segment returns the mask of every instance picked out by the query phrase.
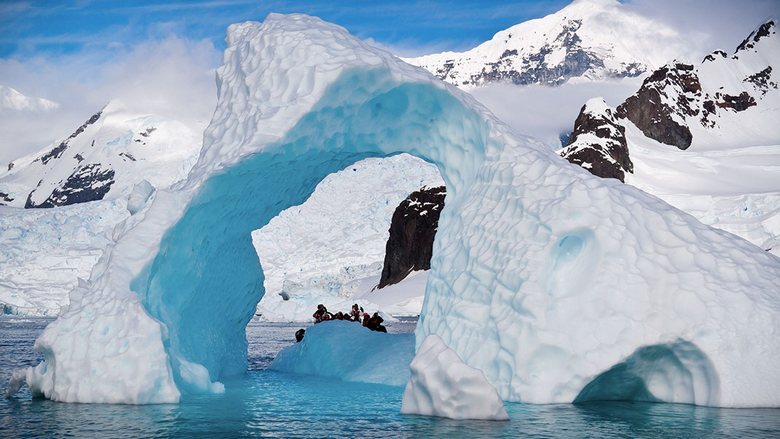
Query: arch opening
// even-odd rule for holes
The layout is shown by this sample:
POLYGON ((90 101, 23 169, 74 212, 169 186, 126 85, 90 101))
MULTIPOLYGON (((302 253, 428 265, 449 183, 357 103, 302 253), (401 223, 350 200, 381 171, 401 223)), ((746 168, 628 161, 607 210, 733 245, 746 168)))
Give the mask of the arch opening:
MULTIPOLYGON (((184 392, 212 390, 213 381, 244 372, 247 366, 247 345, 245 328, 263 294, 263 272, 251 241, 251 232, 262 227, 284 209, 304 202, 323 178, 359 160, 406 152, 437 165, 448 189, 448 205, 457 204, 459 188, 464 188, 475 175, 484 154, 487 129, 479 116, 444 90, 430 84, 396 83, 384 69, 346 71, 325 93, 320 102, 291 129, 284 138, 206 180, 177 223, 165 233, 155 259, 132 282, 131 289, 138 294, 146 311, 164 325, 164 343, 177 385, 184 392)), ((440 219, 440 230, 447 229, 447 208, 440 219)))
POLYGON ((679 403, 703 405, 715 405, 719 397, 719 379, 712 362, 698 347, 689 341, 678 340, 672 343, 651 345, 640 348, 623 361, 600 374, 585 386, 573 402, 580 403, 606 401, 630 401, 679 403))

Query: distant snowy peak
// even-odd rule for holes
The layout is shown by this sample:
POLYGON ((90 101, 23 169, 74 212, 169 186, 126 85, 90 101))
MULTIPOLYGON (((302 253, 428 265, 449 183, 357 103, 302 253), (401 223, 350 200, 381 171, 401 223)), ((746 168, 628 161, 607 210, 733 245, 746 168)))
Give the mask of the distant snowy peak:
POLYGON ((112 101, 108 106, 91 116, 68 137, 33 155, 14 160, 0 176, 0 204, 29 208, 61 206, 127 195, 138 182, 146 180, 156 187, 165 187, 185 177, 197 159, 201 143, 201 128, 153 115, 135 113, 125 108, 121 102, 112 101))
POLYGON ((59 107, 58 103, 42 98, 28 97, 17 90, 11 87, 0 85, 0 110, 21 111, 46 111, 53 110, 59 107))
POLYGON ((506 81, 521 85, 532 84, 559 85, 574 78, 595 79, 630 77, 638 76, 663 64, 666 60, 682 56, 685 50, 678 33, 662 24, 631 12, 616 0, 577 0, 560 11, 542 18, 521 23, 498 33, 490 40, 467 52, 447 52, 404 60, 424 68, 443 80, 459 86, 471 87, 498 81, 506 81))
POLYGON ((768 21, 760 26, 743 41, 731 57, 719 50, 707 55, 698 67, 675 61, 656 70, 644 81, 640 89, 617 108, 618 115, 628 119, 642 131, 644 135, 659 142, 685 149, 693 143, 724 144, 728 145, 747 142, 762 143, 776 141, 780 133, 776 122, 780 116, 780 92, 778 92, 780 56, 780 42, 774 21, 768 21))

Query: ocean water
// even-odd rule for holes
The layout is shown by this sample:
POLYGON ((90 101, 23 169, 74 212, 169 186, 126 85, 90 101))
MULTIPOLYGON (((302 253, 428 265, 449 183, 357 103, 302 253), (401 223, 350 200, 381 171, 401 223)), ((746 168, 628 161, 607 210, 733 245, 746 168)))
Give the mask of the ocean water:
MULTIPOLYGON (((294 342, 294 332, 300 325, 263 323, 251 321, 247 329, 249 344, 249 369, 246 374, 226 383, 226 394, 188 397, 179 404, 137 406, 121 405, 66 404, 32 398, 26 388, 12 399, 0 398, 0 438, 71 437, 81 438, 104 437, 138 438, 155 437, 427 437, 630 438, 749 438, 780 437, 780 409, 721 409, 672 404, 632 403, 609 403, 538 405, 507 403, 510 422, 463 421, 400 415, 399 409, 403 389, 388 386, 350 383, 319 378, 284 374, 267 370, 267 366, 279 350, 294 342)), ((0 386, 4 388, 13 368, 36 364, 40 359, 31 351, 34 340, 50 319, 2 318, 0 322, 0 386)), ((414 330, 414 321, 389 325, 390 332, 406 332, 414 330)))

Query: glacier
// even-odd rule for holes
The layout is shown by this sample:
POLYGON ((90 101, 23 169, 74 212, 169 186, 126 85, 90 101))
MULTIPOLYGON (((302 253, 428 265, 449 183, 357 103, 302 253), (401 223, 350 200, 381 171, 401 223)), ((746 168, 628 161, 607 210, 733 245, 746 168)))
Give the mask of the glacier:
POLYGON ((437 166, 448 188, 447 206, 442 212, 416 338, 417 343, 436 333, 469 367, 481 371, 503 400, 545 403, 598 399, 599 395, 735 407, 780 406, 780 347, 773 337, 780 329, 780 259, 743 240, 715 229, 635 188, 595 177, 568 163, 532 139, 515 135, 470 96, 352 36, 342 28, 309 16, 270 14, 263 23, 249 22, 230 26, 223 65, 218 70, 218 103, 198 161, 184 182, 153 192, 144 206, 114 230, 114 240, 89 277, 70 293, 70 303, 34 344, 45 360, 25 373, 32 392, 60 402, 171 403, 191 392, 221 392, 221 379, 246 370, 245 327, 264 291, 262 271, 250 235, 286 208, 303 202, 325 176, 361 159, 409 153, 437 166), (607 392, 603 383, 633 386, 607 392))

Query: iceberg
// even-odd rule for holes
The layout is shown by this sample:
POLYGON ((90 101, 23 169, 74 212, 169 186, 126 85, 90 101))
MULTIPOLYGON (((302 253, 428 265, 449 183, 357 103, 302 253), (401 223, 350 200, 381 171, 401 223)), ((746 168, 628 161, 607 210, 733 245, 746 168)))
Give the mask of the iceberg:
POLYGON ((616 395, 648 397, 642 391, 603 391, 603 383, 629 383, 633 389, 646 389, 655 400, 687 401, 716 406, 780 406, 780 346, 773 335, 780 333, 780 259, 743 240, 715 229, 635 188, 595 177, 568 163, 532 139, 516 135, 465 93, 352 36, 342 28, 309 16, 270 14, 263 23, 249 22, 230 26, 223 65, 218 69, 218 104, 206 133, 200 158, 186 180, 172 188, 155 191, 144 206, 114 230, 114 241, 85 282, 71 292, 70 303, 35 343, 45 360, 25 373, 32 391, 57 401, 142 403, 175 402, 190 392, 221 392, 220 380, 245 371, 247 342, 244 330, 264 292, 262 270, 250 237, 285 208, 302 203, 325 176, 361 159, 409 153, 437 166, 447 186, 447 206, 442 212, 416 338, 418 344, 434 333, 471 368, 481 371, 503 400, 537 403, 573 402, 587 388, 585 400, 616 395), (687 375, 694 381, 677 397, 673 387, 687 375), (647 372, 655 360, 664 366, 664 373, 647 372), (670 386, 645 382, 670 376, 670 386))
POLYGON ((405 385, 410 377, 409 365, 414 355, 414 335, 409 333, 392 334, 372 331, 355 322, 333 320, 314 325, 306 330, 303 341, 282 350, 273 361, 270 368, 282 372, 335 378, 347 381, 381 384, 400 387, 405 385))

